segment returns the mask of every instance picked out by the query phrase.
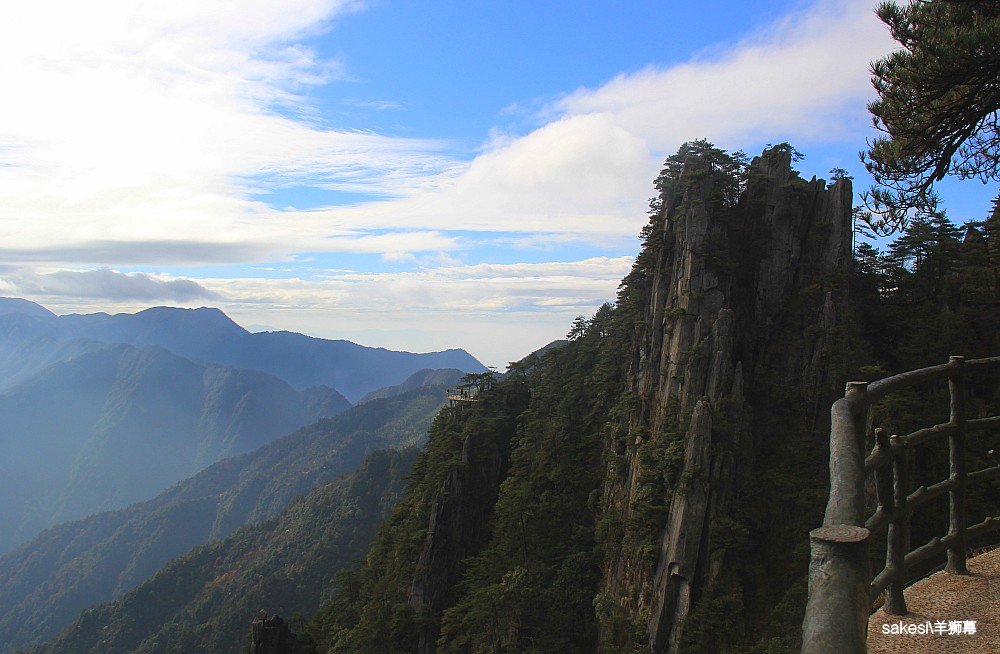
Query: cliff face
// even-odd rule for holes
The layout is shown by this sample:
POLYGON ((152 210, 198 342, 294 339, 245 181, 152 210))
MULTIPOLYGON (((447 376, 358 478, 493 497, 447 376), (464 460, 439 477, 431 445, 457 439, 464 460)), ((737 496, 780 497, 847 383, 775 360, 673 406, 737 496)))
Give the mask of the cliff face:
POLYGON ((780 146, 755 159, 739 179, 727 174, 709 154, 682 151, 673 179, 661 179, 660 207, 647 229, 646 248, 631 276, 644 280, 631 295, 637 310, 635 345, 627 376, 627 390, 637 397, 626 419, 629 436, 618 470, 610 470, 604 490, 605 510, 617 515, 624 525, 655 522, 655 538, 643 539, 634 533, 606 564, 601 594, 633 619, 644 621, 653 652, 680 651, 685 621, 698 601, 706 601, 726 562, 739 549, 730 532, 754 532, 745 498, 756 493, 778 444, 774 441, 800 429, 798 447, 823 449, 823 441, 812 443, 803 435, 824 433, 824 410, 840 385, 834 357, 846 309, 846 275, 852 253, 850 181, 841 179, 828 188, 823 180, 804 181, 791 171, 791 149, 780 146), (647 498, 653 467, 670 469, 665 498, 647 498), (649 501, 663 503, 658 512, 642 511, 649 501))
POLYGON ((819 521, 825 499, 826 409, 840 387, 848 270, 851 263, 851 191, 849 182, 802 181, 790 168, 792 148, 779 145, 749 164, 702 142, 687 145, 666 163, 640 254, 615 303, 573 323, 566 344, 520 361, 507 378, 466 406, 442 411, 411 477, 408 493, 357 574, 333 602, 351 611, 330 612, 317 630, 331 635, 331 652, 390 651, 448 654, 492 651, 617 652, 723 652, 778 638, 794 649, 808 564, 807 531, 819 521))
MULTIPOLYGON (((490 535, 487 526, 508 464, 509 443, 486 430, 478 430, 467 433, 462 444, 461 465, 451 470, 430 507, 426 541, 417 563, 408 599, 409 605, 417 615, 425 614, 439 616, 454 594, 454 587, 461 578, 461 564, 466 557, 477 552, 490 535)), ((438 636, 436 620, 417 626, 418 638, 415 651, 419 654, 433 654, 438 636)))

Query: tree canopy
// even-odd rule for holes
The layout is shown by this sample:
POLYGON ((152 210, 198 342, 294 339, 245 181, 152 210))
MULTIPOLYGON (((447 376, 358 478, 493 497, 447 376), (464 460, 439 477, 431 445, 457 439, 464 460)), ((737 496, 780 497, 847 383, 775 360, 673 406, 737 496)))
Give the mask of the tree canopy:
POLYGON ((875 231, 886 234, 904 228, 910 215, 935 213, 938 200, 932 186, 950 174, 987 181, 1000 179, 1000 0, 911 0, 906 6, 884 1, 876 11, 902 48, 872 64, 872 81, 879 97, 868 106, 875 127, 884 134, 870 142, 868 151, 860 156, 877 183, 864 197, 872 214, 868 221, 875 231))

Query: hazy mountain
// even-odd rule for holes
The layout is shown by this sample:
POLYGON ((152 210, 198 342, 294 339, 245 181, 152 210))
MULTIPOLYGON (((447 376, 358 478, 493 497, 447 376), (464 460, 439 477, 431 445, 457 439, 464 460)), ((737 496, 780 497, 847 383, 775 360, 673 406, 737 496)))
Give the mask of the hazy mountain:
POLYGON ((25 299, 0 297, 0 315, 19 313, 33 317, 48 318, 52 318, 56 315, 44 307, 25 299))
POLYGON ((0 653, 5 654, 53 636, 87 606, 117 598, 148 578, 170 559, 180 556, 194 546, 224 537, 245 524, 262 522, 280 513, 290 501, 356 467, 372 449, 422 443, 435 413, 445 401, 444 387, 422 387, 401 396, 373 401, 301 429, 252 452, 218 462, 188 480, 178 483, 152 500, 52 528, 0 559, 0 653))
POLYGON ((217 654, 241 654, 247 641, 249 621, 261 606, 284 617, 315 612, 337 573, 364 552, 380 521, 390 513, 405 485, 404 479, 416 455, 415 447, 402 452, 381 451, 371 454, 357 470, 319 488, 294 503, 278 517, 261 524, 245 527, 224 540, 200 547, 164 567, 160 572, 118 601, 86 610, 60 637, 33 650, 38 653, 133 653, 190 654, 198 652, 217 654))
POLYGON ((400 384, 381 388, 371 392, 362 397, 357 403, 361 404, 376 399, 393 397, 423 386, 434 386, 453 387, 459 384, 466 373, 457 369, 443 369, 435 370, 425 369, 413 374, 400 384))
POLYGON ((55 316, 41 314, 47 310, 26 301, 0 297, 0 392, 11 387, 55 363, 68 360, 87 352, 104 347, 102 343, 77 339, 66 341, 57 337, 55 327, 55 316), (33 311, 30 307, 36 307, 38 311, 33 311), (25 309, 28 313, 17 310, 25 309))
MULTIPOLYGON (((352 402, 377 389, 399 384, 411 375, 424 369, 454 368, 467 372, 482 372, 486 367, 462 349, 419 354, 367 347, 343 340, 326 340, 286 331, 251 333, 239 326, 221 311, 213 308, 188 309, 157 307, 131 314, 96 314, 55 316, 40 306, 25 300, 2 298, 0 305, 0 339, 15 337, 22 339, 44 337, 58 341, 88 340, 110 343, 127 343, 135 346, 158 345, 179 355, 223 366, 260 370, 280 377, 299 390, 314 386, 325 385, 335 388, 352 402), (13 313, 20 306, 19 315, 13 313)), ((5 345, 0 341, 0 357, 5 345)), ((0 373, 5 371, 0 358, 0 373)))
POLYGON ((140 348, 122 344, 76 344, 79 355, 48 366, 0 394, 0 423, 3 427, 4 456, 0 460, 0 520, 6 527, 0 534, 0 552, 8 550, 47 527, 99 511, 122 507, 149 497, 222 458, 246 452, 323 417, 336 415, 350 404, 332 388, 316 388, 300 392, 274 376, 256 371, 225 368, 189 360, 154 345, 140 348))

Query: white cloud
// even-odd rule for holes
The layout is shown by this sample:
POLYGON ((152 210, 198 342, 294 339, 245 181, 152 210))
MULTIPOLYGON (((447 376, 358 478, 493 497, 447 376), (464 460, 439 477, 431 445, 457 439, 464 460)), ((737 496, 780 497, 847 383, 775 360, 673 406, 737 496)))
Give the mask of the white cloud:
POLYGON ((822 0, 805 12, 790 16, 728 48, 716 48, 683 64, 666 68, 650 67, 634 73, 625 73, 596 89, 580 89, 555 103, 551 110, 571 115, 600 113, 612 116, 615 124, 644 139, 651 149, 662 152, 676 149, 683 141, 702 138, 726 144, 764 140, 802 142, 831 141, 855 138, 867 127, 866 102, 872 95, 868 69, 869 62, 891 50, 893 44, 883 24, 875 17, 869 0, 836 1, 822 0))
MULTIPOLYGON (((298 246, 295 229, 287 230, 273 210, 249 199, 259 184, 282 186, 307 180, 334 188, 399 194, 452 166, 436 142, 316 128, 296 91, 304 85, 325 82, 345 74, 336 62, 324 62, 294 41, 359 4, 329 0, 225 2, 122 2, 21 3, 6 14, 0 30, 0 84, 5 90, 0 109, 0 213, 7 249, 66 248, 93 241, 187 240, 230 244, 263 243, 288 251, 298 246)), ((320 228, 305 221, 310 238, 320 228)))
POLYGON ((447 266, 417 272, 395 273, 346 273, 334 271, 323 281, 246 279, 230 280, 204 280, 203 284, 226 298, 223 308, 246 324, 268 324, 274 329, 292 329, 320 336, 349 339, 366 345, 396 347, 403 343, 416 352, 463 346, 487 364, 502 366, 564 335, 575 315, 591 315, 602 303, 614 300, 619 282, 632 266, 632 257, 597 257, 579 261, 529 264, 486 264, 447 266))
POLYGON ((20 270, 0 274, 0 287, 7 293, 44 300, 50 298, 67 300, 97 299, 113 304, 119 302, 153 302, 160 301, 185 302, 208 299, 221 299, 218 295, 192 280, 140 273, 125 273, 108 269, 90 270, 61 270, 44 273, 20 270))
POLYGON ((440 180, 439 185, 403 199, 314 212, 334 224, 387 228, 395 226, 448 230, 574 234, 587 241, 604 240, 609 236, 633 238, 644 221, 652 171, 649 151, 641 140, 613 123, 606 115, 567 116, 520 138, 508 139, 481 154, 460 173, 440 180))
MULTIPOLYGON (((473 161, 456 161, 445 142, 325 128, 301 92, 306 87, 351 77, 342 62, 325 60, 300 44, 361 4, 335 0, 174 0, 105 0, 95 3, 21 2, 8 8, 0 28, 0 229, 0 259, 26 266, 49 266, 44 272, 0 274, 0 287, 48 292, 54 308, 103 309, 135 310, 144 293, 171 292, 179 304, 184 292, 200 292, 177 278, 96 270, 54 272, 59 268, 191 265, 303 261, 305 252, 373 253, 412 269, 404 273, 330 271, 321 279, 198 279, 201 288, 219 298, 218 305, 246 321, 389 346, 401 335, 434 349, 473 339, 511 358, 565 333, 571 319, 611 298, 631 259, 598 257, 570 263, 456 265, 453 256, 476 246, 476 231, 491 242, 525 249, 585 242, 597 253, 634 245, 659 163, 685 140, 704 137, 730 149, 786 140, 808 151, 808 144, 848 142, 852 152, 861 147, 867 128, 868 62, 893 46, 867 0, 821 1, 739 43, 727 44, 678 64, 627 72, 596 88, 578 89, 554 100, 537 115, 545 124, 526 134, 491 134, 473 161), (377 195, 383 200, 311 211, 277 210, 255 199, 262 190, 308 185, 377 195)), ((398 106, 387 98, 380 110, 398 106)))
POLYGON ((575 315, 591 315, 602 303, 614 300, 619 281, 631 269, 632 257, 594 257, 582 261, 508 264, 447 265, 418 272, 390 273, 363 273, 332 270, 318 279, 228 278, 189 280, 160 275, 124 274, 111 270, 35 272, 11 269, 0 270, 0 289, 7 295, 26 296, 57 313, 134 312, 147 307, 150 302, 165 301, 181 306, 199 306, 208 303, 221 309, 242 324, 297 331, 321 337, 350 339, 365 345, 425 351, 464 347, 488 364, 502 366, 555 339, 563 337, 575 315))
POLYGON ((316 271, 312 278, 203 278, 196 281, 162 274, 124 273, 110 269, 41 271, 9 267, 0 271, 0 283, 13 292, 44 303, 57 302, 56 306, 70 306, 79 298, 103 299, 103 306, 132 306, 132 301, 168 299, 182 303, 208 298, 217 300, 222 308, 235 306, 286 307, 316 310, 326 306, 349 312, 430 312, 531 311, 554 306, 576 309, 596 306, 613 299, 621 278, 631 269, 632 257, 595 257, 579 261, 535 263, 457 265, 451 262, 413 272, 367 272, 336 270, 316 271))
POLYGON ((870 123, 864 106, 871 96, 868 63, 892 49, 892 42, 866 0, 824 1, 759 31, 750 39, 698 55, 685 63, 622 74, 597 88, 577 90, 551 103, 542 113, 549 122, 524 136, 492 135, 481 154, 460 171, 436 178, 429 188, 406 198, 317 212, 335 224, 392 227, 404 223, 411 228, 521 232, 562 239, 570 236, 597 246, 627 243, 643 226, 652 181, 663 159, 685 141, 704 137, 728 149, 761 147, 766 142, 788 141, 805 149, 811 144, 848 143, 851 154, 863 145, 870 123))
MULTIPOLYGON (((370 251, 371 241, 356 236, 369 229, 437 233, 442 251, 460 247, 447 231, 475 230, 570 238, 600 246, 630 243, 645 220, 646 203, 659 162, 683 141, 704 136, 726 147, 742 147, 749 141, 782 141, 863 140, 865 100, 870 94, 866 64, 892 45, 866 1, 822 2, 739 43, 702 54, 683 64, 626 73, 595 89, 578 89, 548 106, 549 123, 527 134, 492 137, 478 157, 464 165, 450 158, 442 142, 316 128, 297 89, 350 75, 338 62, 322 61, 298 42, 361 4, 334 0, 175 2, 111 0, 98 3, 18 3, 0 28, 0 82, 6 93, 0 108, 0 223, 8 251, 79 252, 78 264, 121 266, 121 260, 92 258, 113 251, 87 244, 191 241, 210 264, 215 243, 222 261, 239 252, 247 263, 262 255, 273 261, 316 249, 370 251), (385 194, 396 199, 317 211, 278 211, 251 199, 255 191, 293 185, 385 194)), ((412 260, 425 246, 417 236, 384 251, 390 260, 412 260)), ((145 247, 151 255, 176 249, 145 247)), ((170 264, 178 260, 169 256, 151 263, 170 264)))
POLYGON ((631 269, 632 257, 596 257, 580 261, 565 262, 504 264, 447 265, 411 272, 360 272, 330 271, 318 281, 299 279, 204 279, 200 282, 232 305, 268 305, 305 308, 336 307, 338 311, 381 312, 428 312, 531 311, 556 305, 573 309, 599 306, 603 302, 613 300, 620 280, 631 269))

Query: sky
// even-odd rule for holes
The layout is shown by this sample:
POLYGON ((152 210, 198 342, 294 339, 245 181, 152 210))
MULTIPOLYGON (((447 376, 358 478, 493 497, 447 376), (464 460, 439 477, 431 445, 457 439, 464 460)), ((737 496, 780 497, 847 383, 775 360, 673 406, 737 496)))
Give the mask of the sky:
MULTIPOLYGON (((58 313, 133 312, 151 306, 218 307, 251 331, 283 329, 392 349, 423 352, 460 347, 499 369, 567 333, 573 320, 614 299, 619 282, 631 268, 661 162, 686 141, 704 138, 727 150, 757 154, 769 143, 789 142, 806 156, 797 166, 806 178, 841 167, 855 177, 856 192, 869 184, 857 156, 873 133, 865 105, 873 98, 868 65, 895 46, 867 0, 655 1, 257 0, 36 0, 6 8, 0 37, 0 295, 29 298, 58 313)), ((983 218, 997 189, 966 182, 944 188, 945 207, 955 222, 983 218)))

